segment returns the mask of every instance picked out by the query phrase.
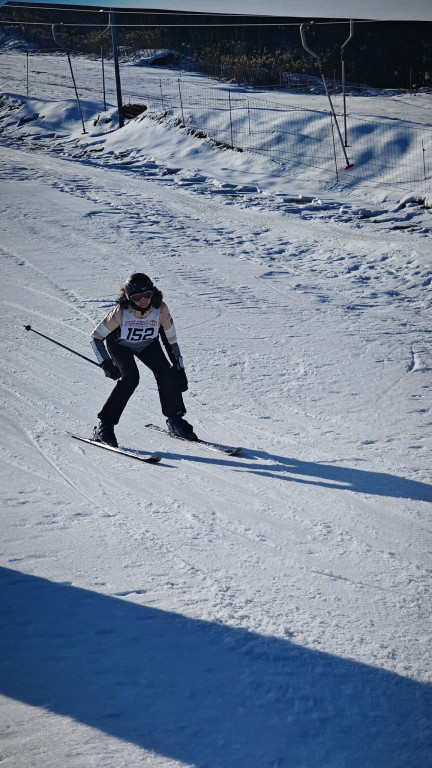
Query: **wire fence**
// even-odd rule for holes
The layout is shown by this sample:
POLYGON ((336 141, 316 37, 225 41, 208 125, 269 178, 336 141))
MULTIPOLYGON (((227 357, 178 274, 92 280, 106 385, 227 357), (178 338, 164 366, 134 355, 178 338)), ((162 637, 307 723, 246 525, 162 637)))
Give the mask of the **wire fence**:
MULTIPOLYGON (((341 115, 336 116, 338 125, 329 111, 306 109, 259 97, 251 91, 218 82, 211 83, 200 76, 188 73, 188 77, 162 77, 149 67, 123 62, 120 68, 123 101, 124 105, 142 105, 150 116, 176 121, 201 138, 207 138, 226 147, 262 154, 301 173, 303 169, 315 169, 342 183, 349 178, 350 185, 370 182, 395 185, 408 189, 418 185, 427 192, 432 191, 432 129, 427 125, 414 125, 404 120, 386 119, 374 120, 347 115, 345 123, 341 115), (345 171, 347 156, 354 167, 345 171)), ((28 53, 16 51, 5 51, 0 54, 0 90, 46 100, 75 99, 75 91, 66 53, 28 53)), ((71 58, 84 120, 93 120, 96 114, 117 103, 116 86, 113 60, 77 56, 71 58)))

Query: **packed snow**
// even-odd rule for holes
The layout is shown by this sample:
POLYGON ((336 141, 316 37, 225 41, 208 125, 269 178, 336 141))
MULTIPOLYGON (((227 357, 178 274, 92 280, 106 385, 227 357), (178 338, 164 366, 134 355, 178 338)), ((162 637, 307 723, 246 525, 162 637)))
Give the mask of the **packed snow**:
MULTIPOLYGON (((0 147, 2 232, 1 441, 2 479, 2 636, 1 681, 2 763, 11 768, 113 768, 432 768, 431 601, 432 402, 430 189, 330 184, 316 172, 302 173, 258 155, 222 149, 175 124, 141 115, 117 131, 113 104, 108 109, 110 124, 95 118, 85 136, 74 100, 29 99, 12 91, 2 97, 0 147), (116 431, 120 444, 146 455, 158 450, 163 460, 153 467, 71 439, 66 431, 88 436, 113 385, 94 365, 30 331, 25 325, 91 358, 90 334, 114 302, 129 272, 147 272, 159 286, 174 317, 188 377, 187 417, 200 437, 242 447, 239 457, 228 457, 144 428, 149 421, 164 426, 153 377, 141 366, 141 381, 116 431)), ((364 114, 379 114, 386 99, 363 97, 364 114)), ((426 123, 431 96, 410 102, 426 123)))

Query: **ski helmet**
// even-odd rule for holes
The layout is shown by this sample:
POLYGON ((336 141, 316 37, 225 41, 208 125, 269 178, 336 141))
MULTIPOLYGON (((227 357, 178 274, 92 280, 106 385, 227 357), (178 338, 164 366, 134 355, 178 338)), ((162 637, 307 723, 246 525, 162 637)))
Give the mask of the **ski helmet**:
POLYGON ((152 300, 155 288, 151 279, 146 275, 142 273, 134 273, 127 278, 124 288, 125 295, 131 305, 142 312, 149 308, 152 300))
POLYGON ((153 283, 150 277, 142 273, 132 273, 127 279, 124 286, 126 298, 130 299, 132 295, 147 291, 150 291, 154 289, 153 283))

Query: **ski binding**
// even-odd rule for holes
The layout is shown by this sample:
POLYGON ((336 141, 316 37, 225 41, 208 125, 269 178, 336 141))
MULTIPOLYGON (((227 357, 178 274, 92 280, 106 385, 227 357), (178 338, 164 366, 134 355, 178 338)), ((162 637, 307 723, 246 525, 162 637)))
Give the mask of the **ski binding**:
POLYGON ((241 447, 232 447, 214 442, 198 438, 197 440, 188 440, 173 434, 167 429, 151 423, 145 425, 145 427, 169 435, 169 436, 191 445, 201 445, 215 451, 217 451, 229 456, 237 456, 241 450, 241 447))

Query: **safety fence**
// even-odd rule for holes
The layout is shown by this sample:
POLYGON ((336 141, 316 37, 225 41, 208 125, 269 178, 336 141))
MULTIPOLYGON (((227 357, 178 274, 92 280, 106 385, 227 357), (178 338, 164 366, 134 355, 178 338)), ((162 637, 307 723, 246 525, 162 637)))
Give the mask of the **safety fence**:
MULTIPOLYGON (((427 125, 413 125, 404 120, 386 119, 372 120, 347 114, 345 121, 341 115, 336 115, 337 125, 330 111, 306 109, 288 104, 289 93, 272 94, 274 101, 264 99, 247 89, 209 80, 193 73, 166 77, 147 66, 124 62, 120 66, 122 96, 127 114, 131 107, 146 109, 149 116, 175 121, 201 137, 238 150, 259 153, 289 167, 291 174, 313 169, 342 183, 349 178, 349 184, 370 182, 395 185, 405 188, 420 187, 427 192, 432 191, 432 129, 427 125), (354 167, 346 171, 347 159, 354 167)), ((16 51, 0 52, 0 90, 48 100, 80 98, 84 122, 118 103, 113 60, 92 59, 81 55, 72 57, 70 67, 65 53, 28 53, 16 51), (71 73, 72 66, 76 87, 76 93, 71 73)))

